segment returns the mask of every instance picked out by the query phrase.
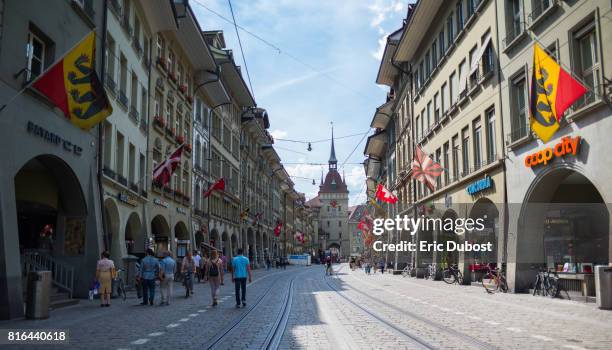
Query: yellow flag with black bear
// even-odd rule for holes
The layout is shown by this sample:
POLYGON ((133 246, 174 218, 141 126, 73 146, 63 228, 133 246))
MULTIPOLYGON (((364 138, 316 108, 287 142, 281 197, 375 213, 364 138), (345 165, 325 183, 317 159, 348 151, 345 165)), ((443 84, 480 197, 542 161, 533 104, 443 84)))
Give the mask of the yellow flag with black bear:
POLYGON ((112 113, 112 108, 104 89, 95 71, 95 32, 92 31, 57 63, 49 69, 33 83, 33 87, 43 94, 61 110, 67 119, 80 128, 87 130, 98 124, 112 113))
POLYGON ((560 122, 564 112, 578 99, 586 93, 587 89, 557 64, 557 62, 551 57, 538 45, 534 43, 534 56, 530 104, 530 125, 531 129, 543 142, 547 142, 560 127, 560 122))

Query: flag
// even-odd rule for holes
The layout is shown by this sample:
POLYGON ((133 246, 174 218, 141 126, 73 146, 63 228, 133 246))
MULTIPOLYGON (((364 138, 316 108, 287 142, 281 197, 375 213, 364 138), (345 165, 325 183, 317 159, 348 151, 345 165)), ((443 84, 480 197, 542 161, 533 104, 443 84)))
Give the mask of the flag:
POLYGON ((374 199, 370 199, 370 203, 375 207, 374 212, 376 212, 376 208, 377 209, 383 213, 386 217, 387 213, 386 210, 375 200, 374 199))
POLYGON ((216 190, 225 190, 225 183, 223 178, 221 178, 211 186, 204 194, 204 198, 208 197, 209 196, 216 190))
POLYGON ((274 235, 278 237, 279 235, 280 237, 280 232, 282 228, 283 224, 283 223, 279 221, 276 226, 274 230, 274 235))
POLYGON ((41 75, 32 85, 36 89, 45 96, 74 124, 82 129, 88 130, 102 121, 112 113, 112 107, 95 70, 95 45, 96 41, 95 32, 92 31, 59 61, 41 75))
POLYGON ((571 75, 559 66, 538 44, 534 44, 534 56, 531 91, 530 98, 530 125, 531 129, 543 142, 547 142, 559 128, 561 119, 565 111, 577 100, 587 92, 587 88, 570 76, 571 75))
POLYGON ((417 145, 416 147, 415 156, 412 162, 413 177, 418 180, 422 182, 433 192, 435 189, 434 183, 436 178, 441 175, 443 170, 440 164, 432 160, 428 155, 424 153, 422 149, 417 145))
POLYGON ((171 176, 180 163, 183 149, 183 145, 181 145, 165 160, 156 166, 153 171, 153 181, 163 186, 170 182, 171 176))
POLYGON ((379 183, 377 188, 376 197, 382 201, 388 203, 394 204, 398 201, 398 197, 393 194, 392 192, 382 185, 382 183, 379 183))
POLYGON ((246 219, 248 216, 250 209, 248 208, 246 208, 240 215, 241 220, 246 220, 246 219))

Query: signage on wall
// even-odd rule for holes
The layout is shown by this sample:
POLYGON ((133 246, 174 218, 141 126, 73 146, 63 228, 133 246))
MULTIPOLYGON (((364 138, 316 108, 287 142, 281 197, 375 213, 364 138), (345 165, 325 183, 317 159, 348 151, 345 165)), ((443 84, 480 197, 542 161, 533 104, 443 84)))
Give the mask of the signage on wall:
POLYGON ((72 153, 79 156, 82 154, 82 148, 59 135, 48 130, 28 120, 27 125, 27 132, 35 136, 37 136, 52 144, 59 146, 61 145, 65 151, 72 153))
POLYGON ((561 139, 561 141, 552 147, 548 147, 539 151, 526 156, 524 163, 526 167, 534 167, 541 164, 546 165, 551 162, 552 162, 553 158, 560 158, 566 155, 570 154, 575 156, 579 150, 581 141, 581 136, 571 137, 568 136, 561 139))
POLYGON ((117 199, 122 202, 123 202, 132 206, 137 206, 137 200, 135 196, 127 192, 123 191, 117 194, 117 199))
POLYGON ((167 208, 169 207, 169 203, 158 198, 155 198, 154 200, 154 204, 155 204, 162 207, 167 208))
POLYGON ((470 184, 466 189, 466 190, 469 194, 473 196, 478 193, 487 189, 490 189, 493 185, 493 180, 487 175, 485 175, 485 177, 470 184))

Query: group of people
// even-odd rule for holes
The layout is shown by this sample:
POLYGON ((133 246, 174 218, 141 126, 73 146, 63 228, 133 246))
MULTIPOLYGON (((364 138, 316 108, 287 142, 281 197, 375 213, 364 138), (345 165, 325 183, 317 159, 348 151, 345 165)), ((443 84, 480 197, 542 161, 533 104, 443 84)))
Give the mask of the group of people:
MULTIPOLYGON (((140 262, 137 272, 136 280, 142 300, 141 305, 154 305, 156 282, 159 281, 161 300, 159 305, 169 305, 173 292, 175 274, 180 273, 185 287, 185 297, 188 298, 194 294, 193 287, 194 278, 209 282, 211 293, 211 306, 217 306, 220 286, 224 284, 224 276, 227 264, 219 255, 218 250, 212 250, 209 258, 200 256, 196 250, 193 254, 190 250, 182 260, 179 267, 169 251, 162 252, 162 258, 158 259, 153 250, 148 248, 145 256, 140 262)), ((252 282, 252 276, 248 258, 243 255, 242 249, 238 249, 238 254, 232 259, 230 272, 232 281, 235 285, 236 307, 246 306, 246 284, 252 282)), ((98 291, 100 295, 101 307, 109 307, 112 291, 112 282, 117 276, 117 271, 109 253, 105 250, 98 261, 96 271, 96 279, 99 285, 98 291)))
POLYGON ((385 264, 384 260, 380 260, 377 264, 369 261, 366 261, 360 265, 363 266, 363 267, 366 274, 369 275, 371 274, 372 268, 374 268, 374 273, 376 273, 377 267, 383 275, 385 271, 385 264))

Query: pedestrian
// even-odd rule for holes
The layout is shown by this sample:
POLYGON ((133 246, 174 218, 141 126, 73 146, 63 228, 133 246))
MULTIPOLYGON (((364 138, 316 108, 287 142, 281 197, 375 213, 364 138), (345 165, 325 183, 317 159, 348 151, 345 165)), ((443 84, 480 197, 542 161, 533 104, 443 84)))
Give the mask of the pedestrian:
POLYGON ((224 272, 227 272, 227 258, 224 253, 221 253, 221 255, 220 259, 221 259, 224 272))
POLYGON ((161 254, 164 257, 160 263, 160 284, 161 300, 160 305, 169 305, 169 301, 173 294, 174 276, 176 269, 176 263, 172 257, 170 251, 165 251, 161 254))
POLYGON ((196 274, 198 282, 199 284, 201 281, 201 276, 202 278, 201 269, 201 259, 202 259, 198 251, 196 250, 194 250, 194 255, 193 257, 195 262, 196 270, 196 274))
POLYGON ((280 269, 280 258, 277 257, 275 260, 275 264, 277 269, 280 269))
POLYGON ((113 261, 109 259, 110 255, 108 251, 104 251, 101 255, 101 259, 97 261, 96 274, 96 278, 101 286, 98 291, 100 295, 101 307, 110 307, 110 298, 112 291, 112 281, 116 276, 116 270, 113 261))
POLYGON ((379 268, 381 272, 381 274, 384 274, 385 268, 385 264, 383 260, 382 259, 379 263, 379 268))
POLYGON ((223 268, 221 259, 219 259, 217 250, 213 250, 211 253, 211 259, 206 261, 207 262, 204 268, 205 280, 209 282, 211 291, 212 306, 216 306, 218 303, 218 299, 219 287, 223 282, 223 268))
POLYGON ((246 293, 247 275, 248 277, 248 282, 251 283, 252 281, 251 269, 250 266, 249 259, 244 256, 242 248, 238 248, 237 253, 239 254, 233 258, 231 262, 232 266, 231 276, 235 286, 236 308, 240 308, 240 304, 242 301, 242 307, 246 307, 246 293))
POLYGON ((192 251, 188 251, 186 256, 182 260, 181 272, 184 278, 183 281, 185 288, 185 297, 187 298, 191 295, 193 295, 193 279, 196 272, 196 266, 195 261, 191 252, 192 251))
POLYGON ((270 268, 271 262, 269 257, 266 257, 266 270, 269 270, 270 268))
POLYGON ((281 258, 282 262, 281 264, 284 271, 285 269, 286 271, 286 267, 288 262, 286 258, 284 257, 281 258))
POLYGON ((325 264, 326 268, 325 273, 326 271, 326 275, 332 275, 332 260, 330 256, 329 255, 326 259, 325 264))
POLYGON ((140 268, 140 272, 139 276, 141 280, 143 301, 142 301, 141 305, 154 305, 155 289, 155 282, 159 275, 159 263, 158 259, 154 256, 154 252, 150 247, 146 251, 146 256, 142 260, 140 268))
POLYGON ((204 283, 206 283, 206 273, 205 269, 210 259, 209 258, 208 253, 204 253, 202 259, 200 263, 200 267, 202 275, 202 280, 203 278, 204 283))

